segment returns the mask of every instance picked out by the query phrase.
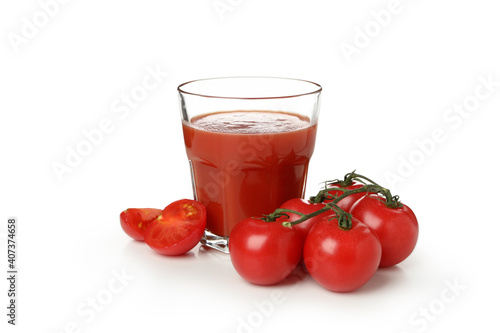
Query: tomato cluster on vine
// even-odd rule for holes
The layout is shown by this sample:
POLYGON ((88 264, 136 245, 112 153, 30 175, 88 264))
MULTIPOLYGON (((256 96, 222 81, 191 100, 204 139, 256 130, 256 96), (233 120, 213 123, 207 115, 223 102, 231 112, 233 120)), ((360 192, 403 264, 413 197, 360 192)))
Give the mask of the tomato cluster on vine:
POLYGON ((248 218, 241 221, 232 230, 229 240, 229 250, 232 263, 235 269, 245 280, 257 285, 270 285, 278 283, 286 278, 302 260, 313 279, 326 289, 337 292, 347 292, 355 290, 367 283, 379 268, 397 265, 408 257, 415 247, 418 236, 418 223, 415 215, 409 207, 401 203, 398 196, 392 196, 391 192, 364 176, 351 172, 346 175, 342 181, 325 182, 325 187, 315 196, 307 200, 298 198, 287 201, 272 213, 261 218, 248 218))

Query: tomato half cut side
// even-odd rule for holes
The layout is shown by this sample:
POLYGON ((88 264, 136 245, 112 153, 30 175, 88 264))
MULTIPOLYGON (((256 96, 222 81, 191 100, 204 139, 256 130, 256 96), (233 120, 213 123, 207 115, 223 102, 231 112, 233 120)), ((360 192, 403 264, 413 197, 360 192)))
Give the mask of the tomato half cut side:
POLYGON ((120 220, 121 226, 125 233, 132 238, 139 241, 144 241, 144 232, 147 227, 160 215, 162 211, 161 209, 147 208, 130 208, 123 211, 120 215, 120 220))
POLYGON ((162 212, 160 216, 147 227, 144 234, 144 240, 152 249, 161 254, 171 256, 184 254, 196 246, 203 234, 206 226, 206 209, 204 205, 194 200, 186 199, 182 199, 169 204, 162 212))

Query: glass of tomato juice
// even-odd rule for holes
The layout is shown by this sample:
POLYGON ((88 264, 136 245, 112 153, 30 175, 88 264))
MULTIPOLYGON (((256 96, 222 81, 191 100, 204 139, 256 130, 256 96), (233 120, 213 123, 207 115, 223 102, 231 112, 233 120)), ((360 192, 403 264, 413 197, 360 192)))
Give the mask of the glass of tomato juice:
POLYGON ((304 196, 308 165, 314 149, 320 102, 321 86, 313 82, 295 79, 268 77, 226 77, 196 80, 184 83, 178 87, 184 141, 191 171, 194 198, 207 207, 207 226, 201 244, 228 253, 228 238, 233 227, 241 220, 248 217, 259 217, 272 212, 287 200, 304 196))

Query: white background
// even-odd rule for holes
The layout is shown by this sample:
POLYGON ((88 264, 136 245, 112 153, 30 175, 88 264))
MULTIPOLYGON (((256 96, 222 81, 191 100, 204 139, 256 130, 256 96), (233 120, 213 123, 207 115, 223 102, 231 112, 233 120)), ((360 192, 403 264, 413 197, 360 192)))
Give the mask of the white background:
POLYGON ((1 151, 0 170, 1 268, 6 271, 6 228, 8 216, 18 217, 18 326, 6 325, 7 281, 0 283, 1 325, 13 332, 137 332, 141 331, 270 332, 287 330, 329 332, 403 332, 486 331, 488 327, 498 328, 497 316, 499 235, 498 200, 498 168, 500 82, 499 6, 492 0, 458 1, 401 0, 397 11, 381 28, 370 13, 388 9, 390 1, 310 1, 220 0, 232 7, 220 16, 211 0, 173 1, 148 0, 140 1, 67 1, 45 22, 37 0, 3 1, 0 7, 0 133, 1 151), (316 149, 310 167, 307 196, 315 193, 322 180, 337 178, 354 169, 392 188, 419 217, 420 235, 415 253, 396 268, 379 271, 369 283, 354 293, 336 294, 323 289, 308 277, 268 288, 249 285, 236 274, 227 256, 197 249, 186 256, 174 258, 157 255, 144 244, 129 240, 119 227, 119 213, 127 207, 163 207, 172 201, 192 195, 179 118, 176 85, 191 79, 233 75, 259 75, 303 78, 320 83, 324 87, 316 149), (85 138, 82 132, 96 129, 104 118, 114 125, 97 146, 59 180, 52 166, 54 162, 65 163, 68 147, 75 149, 85 138), (142 83, 147 67, 169 73, 157 87, 127 115, 113 112, 113 104, 142 83), (466 101, 475 109, 461 117, 446 110, 466 101), (22 38, 26 20, 33 22, 33 15, 41 27, 22 38), (341 45, 360 46, 349 58, 342 53, 341 45), (97 297, 104 303, 96 312, 86 303, 97 297), (428 144, 434 130, 445 135, 439 143, 428 144), (489 91, 481 84, 480 77, 497 82, 489 91), (131 278, 120 285, 113 276, 124 272, 131 278), (365 46, 358 30, 372 29, 365 46), (427 143, 425 155, 415 141, 427 143), (12 44, 13 36, 24 39, 20 45, 12 44), (480 102, 475 96, 476 88, 483 94, 480 102))

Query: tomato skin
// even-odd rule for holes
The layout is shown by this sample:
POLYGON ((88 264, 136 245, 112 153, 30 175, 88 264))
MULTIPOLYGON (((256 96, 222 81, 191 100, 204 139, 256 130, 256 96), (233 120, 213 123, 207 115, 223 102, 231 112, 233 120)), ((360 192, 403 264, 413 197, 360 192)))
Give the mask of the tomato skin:
POLYGON ((357 289, 364 285, 375 273, 379 265, 382 249, 377 236, 366 226, 354 218, 352 220, 352 228, 346 231, 339 228, 337 219, 329 220, 325 218, 311 229, 304 245, 304 261, 309 272, 313 279, 326 289, 336 292, 349 292, 357 289))
MULTIPOLYGON (((327 205, 323 203, 317 203, 313 204, 306 200, 298 198, 288 200, 279 207, 280 208, 290 209, 304 214, 310 214, 315 212, 325 207, 327 205)), ((297 229, 301 234, 304 240, 305 240, 311 228, 319 221, 324 217, 333 215, 335 214, 333 210, 330 210, 293 226, 293 228, 297 229)), ((292 222, 296 221, 301 218, 299 215, 292 213, 287 213, 289 216, 289 218, 284 218, 279 221, 287 221, 292 222)))
POLYGON ((161 209, 145 208, 138 209, 136 208, 130 208, 123 211, 120 215, 120 223, 122 228, 127 235, 136 240, 140 241, 144 241, 144 232, 147 227, 152 222, 160 215, 162 211, 161 209))
POLYGON ((291 227, 285 227, 279 222, 265 222, 261 220, 252 218, 246 218, 239 222, 232 230, 229 239, 229 251, 232 264, 239 275, 249 282, 258 285, 270 285, 275 284, 283 280, 292 272, 299 262, 302 252, 303 239, 298 230, 291 227))
MULTIPOLYGON (((358 193, 350 195, 339 201, 337 204, 340 208, 347 212, 349 212, 352 206, 361 198, 367 194, 367 192, 361 192, 363 193, 358 193)), ((342 188, 347 190, 351 190, 360 188, 365 185, 358 183, 354 182, 350 186, 341 187, 337 185, 330 185, 327 187, 336 188, 342 188)), ((345 192, 338 190, 332 190, 327 192, 330 194, 340 196, 345 192)), ((328 203, 334 200, 326 200, 323 202, 328 203)))
POLYGON ((162 212, 160 216, 147 227, 144 234, 144 240, 152 249, 161 254, 170 256, 174 256, 183 254, 195 247, 200 240, 204 232, 206 225, 206 209, 204 205, 194 200, 182 199, 169 204, 162 212))
POLYGON ((417 218, 411 209, 405 205, 399 208, 390 208, 385 205, 385 198, 384 198, 373 193, 358 200, 351 209, 350 213, 365 224, 378 235, 382 246, 382 258, 380 263, 380 267, 389 267, 398 264, 407 258, 415 248, 417 242, 419 229, 417 218))

